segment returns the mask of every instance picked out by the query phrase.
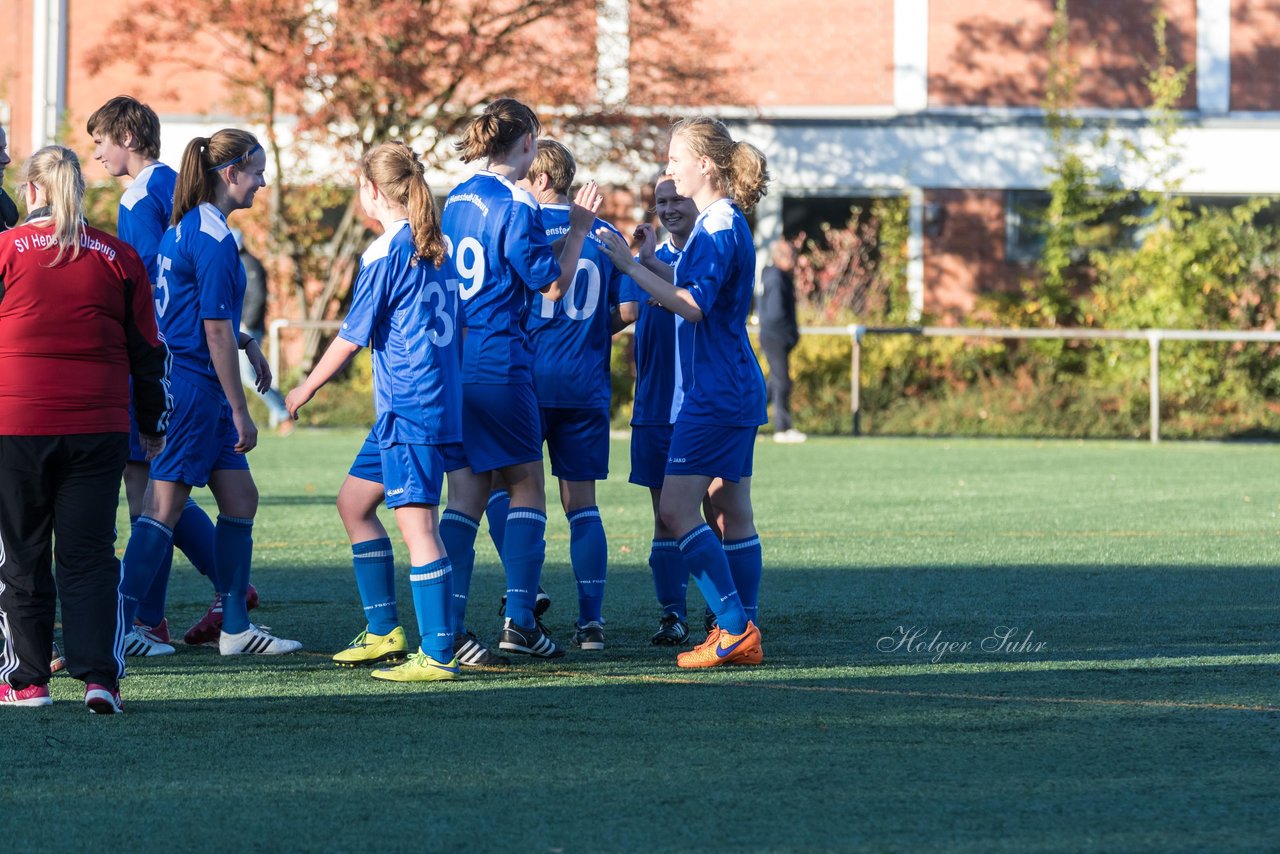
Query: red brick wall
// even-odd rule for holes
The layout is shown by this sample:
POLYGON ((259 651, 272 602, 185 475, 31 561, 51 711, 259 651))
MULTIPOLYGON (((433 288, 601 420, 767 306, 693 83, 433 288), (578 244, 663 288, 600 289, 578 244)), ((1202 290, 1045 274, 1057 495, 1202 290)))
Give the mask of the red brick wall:
POLYGON ((924 311, 931 316, 954 317, 969 313, 974 307, 978 294, 1016 289, 1021 271, 1019 266, 1007 263, 1004 256, 1005 238, 1005 195, 1003 191, 969 190, 930 190, 925 192, 925 204, 940 204, 946 213, 939 235, 925 235, 924 311))
POLYGON ((5 126, 8 142, 8 151, 16 166, 31 153, 30 139, 31 129, 31 79, 29 71, 31 63, 32 6, 30 0, 0 0, 0 19, 4 24, 0 29, 0 98, 10 105, 10 117, 5 126))
MULTIPOLYGON (((982 105, 1035 107, 1042 103, 1047 65, 1046 43, 1053 20, 1053 3, 1048 0, 986 0, 982 4, 964 0, 932 0, 930 4, 929 63, 929 101, 932 106, 982 105)), ((1146 63, 1155 57, 1153 25, 1156 0, 1070 0, 1072 56, 1080 66, 1079 106, 1114 108, 1143 107, 1151 102, 1143 82, 1146 63)), ((1195 62, 1196 0, 1162 0, 1168 20, 1167 38, 1173 63, 1180 66, 1195 62)), ((1182 104, 1189 109, 1195 106, 1194 76, 1182 104)))
MULTIPOLYGON (((702 0, 694 5, 697 22, 714 31, 716 64, 730 76, 736 90, 735 104, 768 107, 795 105, 887 105, 893 103, 893 4, 887 0, 808 0, 796 4, 771 0, 702 0)), ((653 49, 653 39, 645 35, 651 23, 632 13, 632 56, 641 57, 653 49)))
POLYGON ((1230 109, 1235 110, 1262 111, 1280 111, 1280 0, 1232 0, 1230 109))

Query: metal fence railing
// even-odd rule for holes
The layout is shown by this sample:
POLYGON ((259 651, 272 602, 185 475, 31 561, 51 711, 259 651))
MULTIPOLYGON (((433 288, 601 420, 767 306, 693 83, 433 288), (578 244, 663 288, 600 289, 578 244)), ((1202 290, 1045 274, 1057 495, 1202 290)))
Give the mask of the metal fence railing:
POLYGON ((810 329, 810 334, 832 334, 837 331, 850 337, 852 345, 851 368, 851 405, 854 435, 860 433, 860 364, 863 339, 869 335, 909 335, 925 337, 1012 339, 1101 340, 1147 341, 1149 350, 1149 434, 1151 443, 1158 443, 1160 436, 1160 344, 1164 341, 1230 342, 1280 342, 1280 331, 1204 330, 1172 329, 1137 329, 1119 330, 1084 328, 923 327, 873 327, 851 325, 847 327, 818 327, 810 329))
MULTIPOLYGON (((1013 328, 991 327, 877 327, 852 324, 847 326, 801 327, 801 335, 847 336, 851 342, 851 411, 854 435, 860 435, 861 350, 866 336, 891 335, 907 335, 925 337, 1012 339, 1097 340, 1147 341, 1149 349, 1149 434, 1151 443, 1158 443, 1160 435, 1160 344, 1164 341, 1231 342, 1280 342, 1280 331, 1236 330, 1140 329, 1119 330, 1084 328, 1013 328)), ((282 318, 272 321, 269 327, 269 358, 273 376, 280 377, 280 331, 285 328, 318 329, 335 331, 341 327, 341 321, 316 321, 282 318)), ((752 333, 758 333, 758 327, 751 326, 752 333)))

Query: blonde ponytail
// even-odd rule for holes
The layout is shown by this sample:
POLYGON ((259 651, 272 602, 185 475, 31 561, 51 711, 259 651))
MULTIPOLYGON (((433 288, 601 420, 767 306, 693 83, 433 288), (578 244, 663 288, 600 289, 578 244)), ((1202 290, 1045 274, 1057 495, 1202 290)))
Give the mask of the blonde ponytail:
POLYGON ((50 208, 57 245, 57 253, 50 266, 57 266, 65 260, 75 260, 79 255, 83 230, 83 204, 85 185, 78 158, 72 150, 58 145, 50 145, 39 150, 27 161, 25 181, 39 188, 50 208))
POLYGON ((735 142, 724 124, 718 120, 703 115, 682 120, 674 124, 672 135, 682 137, 695 155, 709 158, 713 167, 713 179, 718 190, 732 197, 735 203, 745 211, 751 211, 766 193, 770 177, 765 156, 757 147, 745 142, 735 142))

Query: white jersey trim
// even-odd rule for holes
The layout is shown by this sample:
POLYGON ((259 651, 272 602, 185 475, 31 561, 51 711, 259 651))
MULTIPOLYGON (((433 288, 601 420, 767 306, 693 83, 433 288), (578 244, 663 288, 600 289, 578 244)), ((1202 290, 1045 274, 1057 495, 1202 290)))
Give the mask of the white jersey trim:
POLYGON ((201 225, 200 231, 208 235, 218 242, 231 237, 231 230, 221 212, 212 204, 205 202, 199 206, 201 225))
POLYGON ((408 227, 408 219, 402 219, 396 221, 392 226, 374 241, 370 245, 362 255, 362 265, 368 266, 385 257, 389 254, 392 241, 401 230, 408 227))
POLYGON ((120 201, 120 205, 131 211, 138 202, 144 199, 149 195, 148 188, 149 179, 153 174, 159 163, 153 163, 138 174, 123 194, 120 201))

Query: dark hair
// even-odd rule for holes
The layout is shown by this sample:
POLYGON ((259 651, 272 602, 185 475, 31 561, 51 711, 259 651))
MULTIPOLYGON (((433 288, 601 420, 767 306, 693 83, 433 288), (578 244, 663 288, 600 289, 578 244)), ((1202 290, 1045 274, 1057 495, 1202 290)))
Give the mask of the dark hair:
POLYGON ((576 172, 576 161, 567 147, 557 141, 549 139, 539 139, 537 145, 537 152, 526 177, 531 180, 538 175, 546 175, 549 180, 549 186, 559 195, 567 195, 573 183, 576 172))
POLYGON ((176 225, 191 210, 203 202, 212 201, 219 180, 217 173, 228 167, 241 164, 261 148, 257 138, 249 132, 237 129, 223 129, 216 132, 210 137, 198 137, 191 140, 184 151, 174 194, 174 207, 170 225, 176 225))
POLYGON ((718 120, 704 116, 681 119, 673 125, 672 135, 682 137, 695 155, 709 157, 714 167, 713 179, 720 190, 731 196, 743 211, 750 211, 767 192, 767 185, 770 179, 765 156, 753 145, 732 139, 726 126, 718 120))
POLYGON ((424 167, 415 152, 402 142, 395 141, 380 144, 365 154, 360 163, 361 172, 364 178, 374 184, 391 200, 406 207, 417 254, 412 263, 416 264, 419 258, 428 259, 437 268, 443 263, 446 253, 439 217, 432 195, 424 177, 424 167))
POLYGON ((485 157, 492 158, 506 153, 526 134, 538 135, 541 131, 541 124, 532 110, 521 102, 510 98, 500 98, 490 103, 481 114, 471 121, 464 130, 462 137, 454 146, 465 163, 485 157))
POLYGON ((87 130, 90 136, 103 135, 119 145, 124 145, 127 136, 131 142, 130 149, 151 160, 160 159, 160 124, 157 114, 147 105, 130 96, 117 96, 98 108, 88 119, 87 130))

